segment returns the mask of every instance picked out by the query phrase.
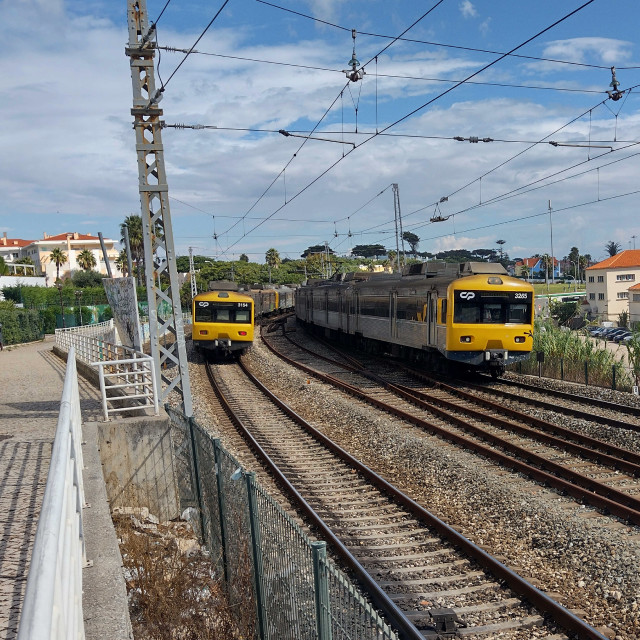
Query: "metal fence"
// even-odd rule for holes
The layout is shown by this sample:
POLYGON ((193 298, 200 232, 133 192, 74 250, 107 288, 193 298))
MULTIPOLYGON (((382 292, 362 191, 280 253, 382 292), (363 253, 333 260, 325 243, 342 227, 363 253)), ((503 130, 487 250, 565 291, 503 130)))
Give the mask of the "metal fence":
POLYGON ((104 419, 108 421, 111 414, 151 409, 157 416, 159 411, 156 377, 152 357, 123 345, 116 344, 116 333, 112 320, 99 324, 55 330, 56 346, 67 352, 73 346, 78 360, 98 369, 104 419))
POLYGON ((529 358, 508 367, 509 371, 520 374, 549 378, 591 386, 606 388, 621 391, 636 391, 630 369, 620 362, 609 366, 590 365, 588 361, 577 361, 569 359, 539 356, 536 352, 532 352, 529 358))
POLYGON ((81 640, 85 637, 82 608, 82 569, 86 562, 86 558, 82 511, 85 502, 82 475, 83 463, 81 445, 81 417, 75 356, 73 346, 69 353, 58 422, 47 481, 35 539, 18 634, 18 640, 81 640))
POLYGON ((253 473, 244 471, 241 466, 221 445, 220 440, 213 437, 194 420, 187 418, 175 409, 167 408, 171 421, 182 508, 193 507, 197 527, 219 574, 225 577, 233 610, 238 612, 237 624, 243 637, 264 640, 398 640, 398 636, 385 622, 360 590, 327 556, 325 542, 313 542, 257 482, 253 473))

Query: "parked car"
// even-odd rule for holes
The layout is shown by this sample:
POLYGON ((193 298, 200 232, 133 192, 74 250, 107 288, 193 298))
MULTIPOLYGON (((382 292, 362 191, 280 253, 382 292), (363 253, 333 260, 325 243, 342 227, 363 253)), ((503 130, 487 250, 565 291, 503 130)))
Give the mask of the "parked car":
POLYGON ((617 328, 603 335, 603 336, 606 340, 615 341, 616 337, 617 337, 625 334, 629 332, 625 329, 623 328, 617 328))
POLYGON ((631 331, 626 330, 617 334, 612 338, 614 342, 619 343, 620 343, 624 340, 631 337, 632 335, 631 331))

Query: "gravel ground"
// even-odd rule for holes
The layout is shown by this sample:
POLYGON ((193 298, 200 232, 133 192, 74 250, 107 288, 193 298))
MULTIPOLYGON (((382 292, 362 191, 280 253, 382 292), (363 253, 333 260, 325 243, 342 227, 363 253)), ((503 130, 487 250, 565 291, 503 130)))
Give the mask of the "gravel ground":
MULTIPOLYGON (((572 610, 608 636, 617 640, 633 640, 640 636, 640 579, 637 568, 640 564, 640 529, 628 526, 539 486, 526 479, 386 415, 313 379, 281 362, 257 341, 245 359, 259 378, 298 412, 353 454, 441 518, 572 610)), ((210 407, 206 397, 211 393, 206 375, 197 355, 191 354, 190 372, 196 420, 215 433, 246 468, 258 470, 252 455, 233 434, 227 432, 210 407)))

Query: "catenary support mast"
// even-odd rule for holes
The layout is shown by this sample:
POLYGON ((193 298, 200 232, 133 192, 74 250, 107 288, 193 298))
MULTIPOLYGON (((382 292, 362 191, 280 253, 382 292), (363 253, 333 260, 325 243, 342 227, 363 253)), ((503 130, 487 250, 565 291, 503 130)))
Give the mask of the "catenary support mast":
POLYGON ((145 262, 145 272, 149 313, 151 352, 156 370, 156 379, 161 381, 160 401, 166 402, 171 392, 176 392, 180 397, 184 414, 192 416, 192 403, 177 273, 161 132, 162 111, 157 105, 161 92, 156 92, 154 66, 155 44, 149 30, 146 0, 127 0, 129 42, 125 52, 130 58, 133 94, 132 113, 136 138, 145 262), (165 375, 166 367, 172 367, 172 378, 165 375))

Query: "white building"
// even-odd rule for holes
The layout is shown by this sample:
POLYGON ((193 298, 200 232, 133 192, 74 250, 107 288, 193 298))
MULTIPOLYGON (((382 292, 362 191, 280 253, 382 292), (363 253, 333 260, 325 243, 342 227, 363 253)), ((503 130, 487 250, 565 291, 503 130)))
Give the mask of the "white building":
MULTIPOLYGON (((55 282, 57 273, 57 267, 51 259, 51 252, 58 247, 67 257, 67 261, 60 266, 60 279, 65 278, 82 269, 77 262, 78 255, 86 249, 94 255, 96 262, 94 270, 103 275, 107 276, 107 268, 104 260, 99 237, 72 232, 60 234, 53 236, 44 233, 42 240, 32 241, 21 249, 21 255, 31 258, 36 267, 36 274, 45 276, 48 286, 53 286, 55 282)), ((122 273, 115 264, 119 252, 115 247, 115 240, 103 238, 113 277, 122 277, 122 273)))
MULTIPOLYGON (((586 269, 586 297, 590 307, 592 316, 600 320, 613 321, 618 321, 620 314, 625 310, 631 317, 630 302, 630 296, 636 295, 636 291, 629 290, 640 282, 640 250, 626 250, 615 255, 586 269)), ((634 320, 630 317, 630 321, 634 320)))

